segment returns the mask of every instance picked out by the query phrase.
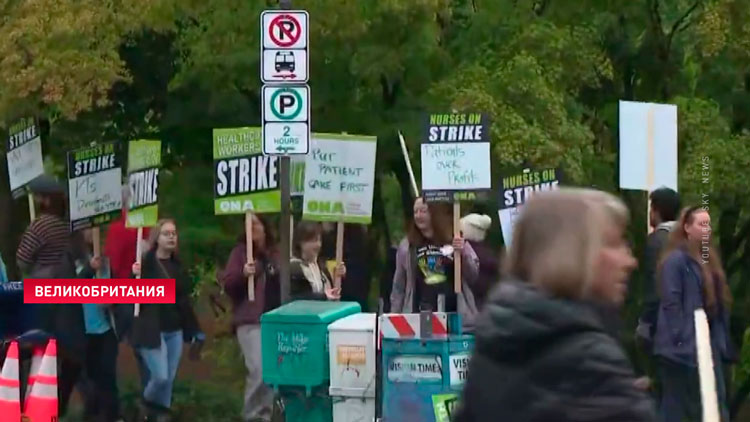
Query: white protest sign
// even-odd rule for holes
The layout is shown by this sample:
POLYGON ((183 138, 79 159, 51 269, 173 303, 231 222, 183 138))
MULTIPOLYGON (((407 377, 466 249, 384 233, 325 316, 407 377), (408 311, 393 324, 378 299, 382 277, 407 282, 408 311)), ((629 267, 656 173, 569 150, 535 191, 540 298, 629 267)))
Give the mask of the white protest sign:
POLYGON ((22 188, 37 177, 44 173, 41 138, 39 133, 38 126, 33 118, 25 118, 11 125, 6 145, 10 189, 15 199, 23 196, 23 192, 22 188))
POLYGON ((73 231, 103 224, 109 222, 113 217, 121 212, 122 206, 122 170, 116 156, 114 143, 110 143, 68 152, 68 179, 71 228, 73 231))
POLYGON ((306 157, 303 208, 303 218, 309 220, 367 224, 371 223, 377 138, 369 136, 322 134, 314 134, 311 151, 306 157))
POLYGON ((677 144, 678 140, 677 107, 673 105, 620 101, 619 117, 620 153, 619 169, 620 188, 625 189, 652 191, 660 187, 667 187, 676 191, 678 182, 678 153, 677 144))
POLYGON ((463 386, 466 381, 468 374, 470 355, 469 353, 461 353, 461 354, 450 355, 450 387, 455 388, 463 386))
POLYGON ((394 357, 388 366, 388 378, 390 382, 410 383, 442 381, 442 358, 438 355, 431 356, 425 355, 402 355, 394 357))
POLYGON ((422 172, 422 191, 433 190, 443 191, 491 189, 490 154, 490 142, 469 143, 437 143, 433 144, 425 143, 421 144, 422 172))

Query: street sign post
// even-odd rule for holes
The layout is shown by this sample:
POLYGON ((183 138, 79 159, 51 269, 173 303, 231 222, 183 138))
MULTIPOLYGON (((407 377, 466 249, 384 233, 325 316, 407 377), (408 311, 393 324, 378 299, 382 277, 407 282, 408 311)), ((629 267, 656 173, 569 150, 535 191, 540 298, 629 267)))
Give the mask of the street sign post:
POLYGON ((263 83, 290 83, 303 84, 308 81, 309 58, 308 53, 308 26, 309 16, 306 11, 267 10, 262 13, 261 18, 262 41, 261 46, 261 79, 263 83))
POLYGON ((309 102, 310 92, 308 85, 293 86, 289 85, 264 85, 262 89, 263 105, 262 111, 263 129, 263 153, 267 155, 307 154, 309 149, 310 127, 310 106, 309 102))

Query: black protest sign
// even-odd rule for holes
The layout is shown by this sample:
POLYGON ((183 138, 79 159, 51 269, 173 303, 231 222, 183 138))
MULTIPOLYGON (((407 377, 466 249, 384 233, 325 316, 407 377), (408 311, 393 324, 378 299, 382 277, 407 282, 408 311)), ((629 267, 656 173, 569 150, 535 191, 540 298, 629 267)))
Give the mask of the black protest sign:
POLYGON ((110 221, 121 213, 122 205, 122 190, 121 186, 122 172, 116 151, 116 144, 108 143, 74 151, 68 152, 68 180, 71 227, 73 231, 103 224, 110 221))
POLYGON ((544 169, 529 169, 502 177, 499 202, 499 209, 503 209, 514 208, 524 204, 535 192, 548 191, 558 189, 562 176, 560 169, 556 168, 546 168, 544 169))
POLYGON ((440 142, 489 142, 489 119, 485 114, 477 113, 435 113, 427 115, 423 142, 427 143, 440 142))

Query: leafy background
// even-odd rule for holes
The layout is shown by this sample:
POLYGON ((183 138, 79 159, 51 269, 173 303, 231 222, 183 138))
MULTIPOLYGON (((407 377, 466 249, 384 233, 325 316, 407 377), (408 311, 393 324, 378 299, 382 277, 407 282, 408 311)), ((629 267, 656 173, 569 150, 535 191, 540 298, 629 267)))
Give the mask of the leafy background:
MULTIPOLYGON (((747 335, 750 266, 748 192, 745 177, 750 161, 750 0, 580 0, 573 3, 548 0, 297 0, 293 6, 308 10, 311 17, 311 72, 313 131, 369 134, 378 136, 377 179, 374 223, 368 234, 374 262, 383 269, 387 248, 399 241, 411 204, 408 177, 398 146, 397 130, 403 130, 419 175, 418 139, 422 112, 448 110, 482 110, 490 115, 494 174, 528 165, 562 166, 569 183, 619 192, 634 213, 630 237, 638 255, 643 253, 646 193, 618 191, 618 100, 636 100, 678 104, 679 110, 679 185, 686 202, 696 202, 707 192, 718 241, 734 291, 733 336, 740 346, 747 335), (700 178, 702 157, 710 158, 710 179, 705 185, 700 178)), ((164 140, 166 169, 160 207, 165 214, 177 217, 183 227, 183 245, 196 269, 196 279, 212 280, 212 269, 223 262, 242 223, 238 219, 213 217, 211 202, 211 128, 259 124, 259 14, 276 1, 216 0, 0 0, 0 126, 20 116, 35 115, 41 119, 48 169, 62 176, 65 151, 91 143, 151 137, 164 140)), ((27 217, 23 201, 12 201, 7 190, 7 172, 2 161, 0 171, 0 251, 11 258, 27 217)), ((750 348, 746 347, 732 377, 734 414, 750 391, 750 348)), ((637 272, 625 314, 629 336, 640 305, 640 277, 637 272)), ((494 203, 474 205, 496 219, 491 237, 500 241, 494 203)))

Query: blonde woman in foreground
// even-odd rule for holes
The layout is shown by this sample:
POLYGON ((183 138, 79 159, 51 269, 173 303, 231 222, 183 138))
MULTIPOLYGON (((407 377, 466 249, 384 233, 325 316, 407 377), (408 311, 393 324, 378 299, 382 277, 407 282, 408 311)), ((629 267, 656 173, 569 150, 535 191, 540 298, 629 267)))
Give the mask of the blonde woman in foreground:
POLYGON ((655 420, 654 406, 643 390, 636 387, 636 378, 626 354, 602 322, 600 314, 601 305, 619 307, 626 296, 628 277, 637 264, 624 237, 629 218, 627 208, 614 196, 598 191, 578 189, 564 189, 559 191, 539 193, 525 205, 523 213, 516 226, 504 272, 506 277, 490 296, 477 324, 476 345, 456 422, 501 421, 528 422, 650 422, 655 420))

